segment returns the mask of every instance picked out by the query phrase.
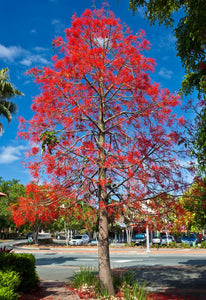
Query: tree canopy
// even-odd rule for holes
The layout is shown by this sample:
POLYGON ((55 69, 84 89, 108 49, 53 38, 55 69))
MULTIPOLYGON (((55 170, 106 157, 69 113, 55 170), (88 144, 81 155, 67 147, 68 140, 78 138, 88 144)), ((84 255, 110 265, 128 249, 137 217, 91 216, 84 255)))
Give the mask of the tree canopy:
POLYGON ((198 96, 200 100, 200 107, 195 119, 193 129, 194 130, 192 144, 193 152, 198 160, 200 172, 205 176, 206 164, 206 147, 205 143, 206 133, 206 105, 205 101, 206 91, 206 0, 173 0, 169 1, 165 0, 129 0, 130 8, 135 12, 140 7, 144 8, 145 17, 147 18, 152 25, 156 22, 173 27, 176 39, 176 46, 177 54, 180 58, 186 73, 182 82, 182 87, 181 91, 182 95, 189 95, 194 91, 198 91, 198 96))
POLYGON ((156 22, 172 27, 175 26, 174 32, 177 39, 176 44, 177 55, 180 57, 182 64, 185 69, 186 73, 185 77, 182 83, 182 91, 186 94, 191 93, 194 89, 198 90, 199 94, 206 94, 206 60, 205 56, 206 32, 205 30, 206 26, 206 0, 173 0, 169 1, 161 0, 130 0, 130 8, 135 12, 140 7, 144 8, 145 17, 149 20, 152 25, 156 22), (175 25, 175 13, 179 11, 181 13, 176 17, 179 18, 177 25, 175 25))
POLYGON ((8 211, 8 206, 12 203, 16 203, 18 198, 18 197, 23 196, 25 192, 25 188, 24 185, 19 182, 19 180, 14 179, 6 181, 1 176, 0 178, 0 192, 1 192, 7 195, 6 197, 1 197, 0 200, 0 229, 2 229, 12 227, 13 223, 9 220, 10 215, 8 211))
POLYGON ((53 202, 48 203, 48 195, 51 190, 50 186, 46 185, 40 186, 31 182, 31 183, 27 185, 25 191, 25 195, 18 198, 16 203, 12 203, 9 207, 9 211, 11 211, 11 219, 13 220, 17 227, 20 227, 21 225, 28 224, 33 228, 34 234, 34 242, 37 243, 37 236, 41 225, 46 224, 50 222, 57 217, 58 213, 56 209, 56 204, 53 202))
MULTIPOLYGON (((0 71, 0 116, 4 116, 8 121, 9 122, 11 122, 12 116, 12 114, 15 114, 17 109, 17 105, 14 103, 10 101, 10 99, 16 97, 14 96, 19 96, 23 95, 22 93, 13 86, 9 79, 8 72, 9 72, 8 68, 6 68, 1 70, 0 71)), ((0 134, 3 130, 3 126, 1 122, 0 125, 0 134)))

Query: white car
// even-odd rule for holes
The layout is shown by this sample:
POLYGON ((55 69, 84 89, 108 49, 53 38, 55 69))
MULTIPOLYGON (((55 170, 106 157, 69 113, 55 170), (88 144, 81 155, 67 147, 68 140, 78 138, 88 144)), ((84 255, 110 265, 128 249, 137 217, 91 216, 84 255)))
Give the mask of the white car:
POLYGON ((175 240, 173 236, 172 235, 168 235, 168 236, 165 235, 161 237, 161 242, 162 246, 164 244, 175 242, 175 240))
POLYGON ((152 244, 159 244, 160 246, 161 242, 161 237, 159 236, 154 236, 152 239, 152 244))
POLYGON ((69 245, 75 245, 79 246, 80 245, 84 245, 89 243, 89 236, 85 234, 83 235, 77 235, 72 238, 69 242, 69 245))

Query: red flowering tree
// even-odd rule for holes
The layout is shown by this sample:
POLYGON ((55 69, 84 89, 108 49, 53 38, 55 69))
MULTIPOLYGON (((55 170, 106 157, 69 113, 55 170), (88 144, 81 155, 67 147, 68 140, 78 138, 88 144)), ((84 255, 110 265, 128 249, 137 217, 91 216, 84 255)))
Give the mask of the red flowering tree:
POLYGON ((31 183, 26 186, 25 197, 18 197, 17 203, 10 205, 9 209, 11 212, 11 217, 16 225, 18 227, 25 224, 29 224, 33 229, 33 239, 35 244, 39 243, 38 242, 38 234, 40 227, 44 224, 50 223, 53 219, 57 217, 56 203, 48 203, 48 195, 49 187, 46 185, 39 186, 33 183, 31 183))
POLYGON ((41 90, 40 95, 36 96, 32 106, 35 115, 27 124, 22 118, 22 126, 21 135, 35 145, 31 151, 32 160, 29 166, 34 176, 41 176, 45 174, 58 189, 76 199, 80 199, 94 205, 98 205, 99 235, 99 273, 101 286, 114 293, 111 276, 108 237, 108 213, 117 202, 119 206, 133 206, 140 210, 147 210, 147 205, 142 205, 149 199, 148 206, 156 203, 152 200, 159 194, 176 191, 180 186, 180 167, 175 152, 179 139, 177 129, 184 121, 183 117, 178 120, 172 109, 179 105, 179 99, 177 95, 172 94, 166 89, 160 89, 159 84, 151 82, 149 73, 154 71, 154 60, 143 55, 144 51, 149 49, 149 43, 144 37, 143 30, 137 35, 132 35, 129 28, 121 25, 120 20, 115 18, 112 12, 105 12, 103 8, 95 11, 86 10, 79 19, 75 14, 70 29, 66 29, 66 38, 58 37, 53 41, 53 48, 59 48, 59 53, 52 58, 53 64, 40 70, 33 68, 30 72, 34 77, 41 90))

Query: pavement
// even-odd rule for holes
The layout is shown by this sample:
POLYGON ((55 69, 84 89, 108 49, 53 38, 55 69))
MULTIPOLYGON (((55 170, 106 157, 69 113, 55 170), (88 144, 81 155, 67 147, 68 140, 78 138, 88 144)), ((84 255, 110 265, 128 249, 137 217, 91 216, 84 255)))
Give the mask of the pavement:
MULTIPOLYGON (((200 275, 200 286, 195 285, 195 281, 192 280, 193 266, 182 266, 180 267, 152 267, 152 273, 151 271, 151 267, 135 267, 135 275, 145 281, 152 281, 152 274, 158 278, 158 289, 151 285, 147 289, 152 292, 156 292, 156 291, 173 295, 178 294, 186 297, 180 299, 192 299, 188 297, 193 296, 195 300, 206 300, 206 266, 198 266, 198 271, 200 275), (175 289, 169 287, 172 280, 176 280, 177 284, 175 289), (183 276, 185 279, 185 286, 182 282, 183 276), (178 280, 181 284, 178 287, 178 280), (189 288, 187 287, 189 282, 189 288)), ((49 300, 80 300, 79 296, 77 295, 65 285, 65 283, 43 280, 45 281, 41 281, 41 288, 43 293, 40 299, 49 300)), ((37 247, 31 246, 20 246, 19 244, 14 246, 15 252, 28 252, 32 250, 32 252, 50 252, 54 251, 63 252, 77 251, 82 252, 97 252, 97 247, 93 246, 89 247, 65 247, 61 245, 57 247, 46 247, 41 246, 37 247)), ((149 252, 144 248, 137 247, 135 250, 142 254, 161 255, 167 254, 172 255, 184 255, 188 254, 201 255, 206 255, 206 249, 194 248, 185 249, 151 248, 149 252)), ((110 246, 110 253, 127 253, 131 251, 134 251, 134 248, 126 247, 122 244, 115 244, 110 246)), ((124 272, 125 268, 118 271, 124 272)), ((197 274, 197 269, 195 271, 197 274)))

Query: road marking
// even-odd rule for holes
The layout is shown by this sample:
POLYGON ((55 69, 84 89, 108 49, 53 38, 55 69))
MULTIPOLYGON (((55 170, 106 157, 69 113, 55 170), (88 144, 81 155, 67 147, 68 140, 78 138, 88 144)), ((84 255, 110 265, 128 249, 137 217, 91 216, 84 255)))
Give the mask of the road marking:
POLYGON ((137 259, 133 260, 115 260, 111 262, 119 263, 123 263, 134 262, 143 261, 143 259, 137 259))
POLYGON ((94 261, 96 259, 90 258, 84 258, 82 259, 80 258, 76 260, 81 261, 94 261))

